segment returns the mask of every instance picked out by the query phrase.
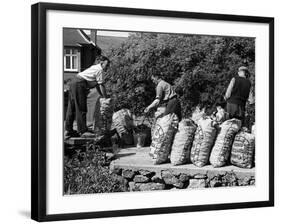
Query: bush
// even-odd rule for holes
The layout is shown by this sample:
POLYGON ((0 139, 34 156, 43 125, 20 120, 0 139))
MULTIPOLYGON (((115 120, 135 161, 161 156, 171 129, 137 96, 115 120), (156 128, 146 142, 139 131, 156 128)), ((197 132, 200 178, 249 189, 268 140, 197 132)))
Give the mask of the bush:
POLYGON ((181 100, 184 117, 188 117, 193 108, 199 104, 208 107, 212 107, 217 98, 225 93, 227 87, 232 77, 236 75, 238 67, 242 65, 248 66, 251 74, 250 79, 253 86, 252 92, 254 97, 255 75, 255 38, 205 36, 191 35, 158 34, 150 33, 138 33, 130 35, 127 42, 123 43, 121 47, 111 50, 108 56, 112 62, 106 78, 111 93, 117 101, 116 107, 121 108, 127 108, 137 115, 141 115, 144 108, 150 104, 155 96, 155 87, 150 78, 154 74, 161 74, 162 78, 175 86, 174 87, 182 90, 181 100))
POLYGON ((98 147, 92 145, 89 147, 87 147, 86 151, 78 150, 77 149, 73 155, 65 155, 64 160, 64 194, 81 194, 96 193, 115 192, 119 192, 126 191, 126 186, 124 182, 114 174, 110 174, 108 164, 109 166, 109 161, 106 160, 105 152, 100 151, 98 147))

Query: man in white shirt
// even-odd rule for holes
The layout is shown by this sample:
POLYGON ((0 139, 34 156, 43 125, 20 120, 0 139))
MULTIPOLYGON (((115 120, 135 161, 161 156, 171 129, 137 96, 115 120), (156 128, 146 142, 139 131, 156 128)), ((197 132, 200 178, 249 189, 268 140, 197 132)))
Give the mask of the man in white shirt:
POLYGON ((99 93, 102 97, 107 98, 106 90, 104 84, 105 80, 104 79, 104 73, 109 66, 110 62, 108 58, 104 56, 100 56, 99 64, 93 65, 82 72, 78 73, 76 77, 70 82, 69 97, 68 106, 66 114, 66 118, 65 129, 66 129, 65 138, 76 137, 82 136, 83 134, 87 134, 86 116, 87 112, 87 94, 89 88, 96 88, 99 93), (77 132, 73 130, 73 123, 75 119, 77 123, 77 132))

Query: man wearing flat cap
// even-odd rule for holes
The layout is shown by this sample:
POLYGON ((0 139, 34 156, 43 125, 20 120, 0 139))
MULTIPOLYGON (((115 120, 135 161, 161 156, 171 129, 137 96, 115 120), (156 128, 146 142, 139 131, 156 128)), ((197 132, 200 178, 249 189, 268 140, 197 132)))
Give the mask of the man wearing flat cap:
POLYGON ((243 122, 244 122, 245 110, 245 106, 247 101, 249 97, 250 92, 251 84, 248 78, 249 76, 249 72, 247 67, 243 66, 240 66, 238 70, 238 76, 233 77, 229 84, 229 85, 225 94, 225 99, 227 103, 226 109, 229 114, 230 119, 231 118, 235 118, 239 119, 243 122))

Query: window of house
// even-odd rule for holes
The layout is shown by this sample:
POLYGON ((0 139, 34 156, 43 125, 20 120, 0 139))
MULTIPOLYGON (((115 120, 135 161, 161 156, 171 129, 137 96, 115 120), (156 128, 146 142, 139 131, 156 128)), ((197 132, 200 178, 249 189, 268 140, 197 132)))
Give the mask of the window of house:
POLYGON ((65 49, 64 50, 64 70, 67 71, 78 71, 78 59, 79 61, 78 49, 75 49, 67 48, 65 49))

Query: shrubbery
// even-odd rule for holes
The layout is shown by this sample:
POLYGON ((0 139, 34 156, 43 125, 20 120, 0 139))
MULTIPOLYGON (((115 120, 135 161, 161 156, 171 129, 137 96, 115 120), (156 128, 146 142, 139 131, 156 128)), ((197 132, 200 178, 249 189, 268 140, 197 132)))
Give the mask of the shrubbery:
MULTIPOLYGON (((185 35, 158 34, 150 33, 138 33, 130 35, 127 42, 123 43, 121 47, 111 50, 108 56, 112 62, 106 78, 111 95, 116 99, 116 105, 117 109, 124 108, 129 108, 135 115, 141 115, 145 107, 150 104, 155 96, 155 87, 150 78, 152 75, 157 73, 162 75, 163 79, 174 85, 177 90, 181 90, 182 94, 180 98, 183 110, 183 114, 186 118, 197 104, 209 108, 213 106, 217 98, 225 93, 228 84, 232 77, 236 75, 238 67, 242 65, 248 66, 251 75, 250 77, 253 87, 255 86, 255 42, 254 38, 228 37, 185 35)), ((246 107, 251 110, 247 112, 252 116, 249 120, 254 121, 254 113, 253 107, 246 107)), ((254 97, 254 87, 252 93, 254 97)))
MULTIPOLYGON (((87 147, 80 150, 76 150, 72 155, 69 154, 64 156, 64 194, 81 194, 96 193, 115 192, 119 192, 126 191, 126 184, 123 179, 114 174, 110 174, 109 167, 109 162, 106 157, 105 152, 100 151, 99 146, 91 145, 87 147)), ((69 150, 65 145, 65 150, 69 150)))

